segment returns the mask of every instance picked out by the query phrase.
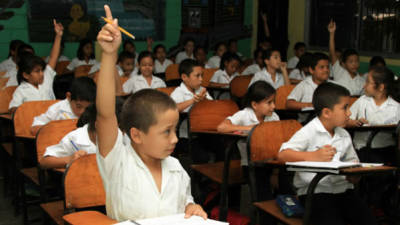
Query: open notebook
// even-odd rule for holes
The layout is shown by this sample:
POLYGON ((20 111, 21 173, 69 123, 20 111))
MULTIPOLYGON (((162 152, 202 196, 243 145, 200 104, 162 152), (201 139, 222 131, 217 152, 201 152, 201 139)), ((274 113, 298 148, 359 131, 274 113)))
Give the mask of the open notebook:
POLYGON ((296 162, 286 162, 287 167, 288 166, 287 170, 289 171, 306 172, 322 172, 339 173, 339 169, 345 168, 360 167, 362 163, 352 162, 347 162, 335 161, 325 162, 303 161, 300 161, 296 162))
POLYGON ((161 217, 138 220, 136 222, 126 221, 119 223, 115 224, 118 225, 170 225, 229 225, 229 223, 217 221, 209 219, 205 220, 202 218, 197 216, 193 216, 187 219, 184 218, 184 214, 178 214, 174 215, 161 217))

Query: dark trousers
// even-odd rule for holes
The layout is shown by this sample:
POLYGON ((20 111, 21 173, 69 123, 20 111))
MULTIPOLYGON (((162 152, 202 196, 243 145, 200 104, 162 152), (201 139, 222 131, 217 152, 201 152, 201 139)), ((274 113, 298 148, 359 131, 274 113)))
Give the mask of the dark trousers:
MULTIPOLYGON (((376 225, 377 223, 376 218, 372 214, 366 203, 358 196, 354 192, 353 190, 349 190, 343 193, 335 194, 319 193, 313 195, 311 218, 311 224, 316 225, 345 225, 349 224, 354 225, 376 225)), ((306 195, 301 195, 303 196, 299 196, 301 203, 305 206, 305 201, 306 195)))

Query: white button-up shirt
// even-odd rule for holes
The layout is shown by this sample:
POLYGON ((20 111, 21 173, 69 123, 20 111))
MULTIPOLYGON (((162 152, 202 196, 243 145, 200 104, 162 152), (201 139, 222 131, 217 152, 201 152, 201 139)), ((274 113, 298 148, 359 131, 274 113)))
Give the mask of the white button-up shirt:
POLYGON ((363 88, 365 81, 365 77, 364 77, 359 74, 357 74, 353 79, 351 76, 349 72, 340 65, 339 61, 338 59, 332 67, 333 76, 334 80, 335 81, 339 84, 345 87, 350 91, 351 95, 361 95, 363 92, 363 88))
POLYGON ((7 71, 8 72, 4 75, 5 79, 7 77, 10 79, 7 82, 5 87, 14 86, 18 86, 17 73, 18 72, 16 68, 11 68, 11 69, 7 71))
POLYGON ((44 71, 44 78, 43 83, 38 86, 37 88, 31 84, 23 80, 19 86, 18 86, 13 94, 13 97, 9 105, 9 109, 11 108, 20 106, 23 103, 27 101, 55 100, 52 84, 53 86, 54 75, 55 77, 56 73, 51 67, 47 65, 44 71))
MULTIPOLYGON (((308 76, 302 81, 298 84, 296 86, 292 91, 287 98, 289 100, 294 100, 297 102, 307 103, 311 103, 312 102, 313 94, 318 85, 312 81, 312 76, 308 76)), ((306 120, 309 115, 309 113, 298 113, 298 121, 301 122, 307 121, 306 120)))
POLYGON ((75 146, 80 150, 84 150, 89 154, 95 154, 97 148, 95 144, 90 140, 88 130, 88 123, 82 127, 76 129, 70 132, 64 137, 62 139, 58 144, 47 147, 45 152, 43 156, 64 157, 70 156, 74 154, 77 150, 75 146))
POLYGON ((241 74, 242 75, 249 75, 254 74, 261 71, 261 69, 259 65, 255 63, 251 65, 250 65, 247 67, 246 68, 241 74))
POLYGON ((306 74, 302 71, 299 71, 301 70, 296 68, 294 69, 290 72, 289 77, 290 79, 303 80, 306 78, 306 74))
MULTIPOLYGON (((65 61, 70 61, 70 60, 67 56, 61 55, 58 57, 58 62, 65 61)), ((45 58, 45 62, 48 63, 50 56, 48 56, 45 58)))
MULTIPOLYGON (((315 151, 325 145, 330 145, 336 148, 336 152, 340 152, 340 161, 347 162, 358 162, 359 160, 353 146, 351 137, 347 131, 339 126, 334 129, 334 136, 332 137, 322 124, 318 117, 312 120, 305 126, 295 133, 289 141, 282 144, 280 151, 287 149, 290 149, 295 151, 310 152, 315 151)), ((344 192, 348 189, 352 189, 355 187, 346 180, 345 176, 329 175, 323 178, 318 184, 315 190, 315 193, 331 193, 335 194, 344 192)), ((307 193, 307 189, 311 181, 316 174, 317 173, 300 172, 296 172, 294 179, 294 185, 297 189, 297 195, 304 195, 307 193)))
POLYGON ((8 71, 14 68, 15 70, 16 68, 16 63, 13 61, 11 55, 9 58, 5 60, 0 63, 0 71, 8 71))
POLYGON ((185 51, 182 51, 178 53, 175 59, 175 63, 178 64, 179 64, 184 60, 189 58, 191 59, 195 59, 193 54, 190 56, 189 57, 185 51))
POLYGON ((50 122, 50 121, 59 120, 72 119, 76 119, 77 117, 72 111, 70 103, 67 98, 63 100, 54 104, 50 106, 46 112, 40 115, 35 117, 33 121, 32 126, 37 126, 44 125, 50 122))
MULTIPOLYGON (((350 109, 353 114, 349 117, 354 120, 364 118, 370 123, 364 126, 373 125, 386 125, 397 124, 400 119, 400 104, 394 100, 390 97, 382 104, 379 106, 377 106, 373 98, 363 95, 352 105, 350 109)), ((395 140, 394 140, 391 132, 384 131, 380 131, 374 138, 371 145, 372 148, 381 148, 395 145, 395 140)), ((371 132, 369 131, 356 131, 353 140, 356 150, 366 146, 366 143, 371 132)))
POLYGON ((158 59, 155 60, 154 73, 165 73, 166 68, 170 65, 174 63, 171 60, 167 59, 166 58, 162 64, 158 59))
POLYGON ((279 87, 284 85, 284 79, 282 74, 277 72, 276 71, 275 83, 272 79, 271 76, 265 67, 262 71, 256 73, 253 77, 249 84, 249 87, 254 83, 257 81, 261 80, 265 81, 271 85, 276 89, 280 88, 279 87))
MULTIPOLYGON (((259 123, 258 119, 257 118, 253 109, 249 107, 247 107, 235 113, 234 115, 227 117, 227 120, 230 120, 233 125, 246 126, 255 125, 259 123)), ((248 165, 248 161, 246 143, 246 139, 240 139, 237 143, 238 148, 241 156, 241 163, 242 167, 243 165, 247 166, 248 165)), ((279 117, 275 112, 270 116, 265 116, 264 118, 264 122, 271 121, 279 121, 279 117)))
POLYGON ((177 159, 169 156, 161 161, 162 174, 161 193, 159 191, 151 173, 129 142, 125 141, 122 133, 119 129, 117 139, 112 150, 103 158, 97 150, 97 160, 100 174, 102 178, 106 193, 106 204, 107 216, 119 221, 130 220, 136 220, 164 216, 181 213, 184 213, 186 205, 193 202, 193 198, 191 194, 190 178, 177 159))
POLYGON ((292 69, 296 68, 297 65, 299 61, 299 58, 297 56, 293 56, 293 57, 289 59, 287 66, 287 68, 292 69))
POLYGON ((165 82, 161 79, 155 76, 152 76, 151 84, 149 85, 147 81, 142 75, 137 75, 139 76, 131 76, 123 85, 123 91, 126 93, 134 93, 142 89, 150 88, 153 89, 159 88, 166 87, 166 86, 165 82))
POLYGON ((96 59, 91 59, 87 62, 84 60, 79 60, 78 58, 74 58, 66 68, 71 71, 73 71, 78 67, 82 65, 95 65, 99 63, 96 59))
POLYGON ((221 57, 217 55, 213 56, 208 60, 208 61, 206 65, 207 68, 220 68, 221 57))

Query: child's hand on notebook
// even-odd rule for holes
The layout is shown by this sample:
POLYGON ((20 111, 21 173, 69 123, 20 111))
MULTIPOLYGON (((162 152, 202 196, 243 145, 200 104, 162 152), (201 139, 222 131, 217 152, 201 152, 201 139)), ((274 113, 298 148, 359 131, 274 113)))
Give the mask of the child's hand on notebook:
POLYGON ((207 217, 207 213, 203 210, 201 206, 197 204, 195 204, 191 203, 187 205, 185 209, 185 218, 188 218, 194 215, 199 216, 205 219, 206 221, 207 217))
POLYGON ((111 11, 108 5, 105 5, 104 7, 106 15, 106 18, 114 22, 113 23, 113 24, 106 23, 102 28, 97 37, 98 42, 105 53, 115 53, 118 51, 121 41, 121 33, 118 27, 118 23, 117 19, 113 19, 111 11))
POLYGON ((87 152, 83 150, 79 150, 75 152, 74 153, 74 154, 70 156, 69 162, 66 164, 70 164, 74 161, 87 154, 87 152))
POLYGON ((336 153, 336 148, 331 146, 332 145, 325 145, 312 153, 314 153, 314 160, 312 161, 331 161, 334 156, 336 153))

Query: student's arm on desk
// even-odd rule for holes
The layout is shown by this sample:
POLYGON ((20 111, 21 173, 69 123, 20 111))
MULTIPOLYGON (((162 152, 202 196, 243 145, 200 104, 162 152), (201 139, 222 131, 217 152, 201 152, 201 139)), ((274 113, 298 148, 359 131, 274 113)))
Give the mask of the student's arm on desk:
POLYGON ((228 133, 236 131, 250 131, 254 125, 246 126, 236 125, 232 124, 232 122, 228 119, 226 119, 218 125, 217 130, 219 132, 224 133, 228 133))
POLYGON ((289 148, 283 150, 278 153, 278 160, 281 161, 285 162, 306 161, 317 161, 326 162, 331 161, 336 152, 335 148, 329 145, 326 145, 319 149, 319 150, 307 152, 308 151, 297 151, 289 148))
POLYGON ((97 89, 96 106, 97 110, 96 127, 96 131, 98 139, 98 146, 100 154, 104 157, 106 157, 113 147, 116 141, 118 133, 118 125, 115 110, 115 98, 116 94, 115 85, 115 63, 117 60, 117 54, 121 41, 121 34, 118 28, 118 24, 116 20, 113 20, 110 8, 106 4, 104 7, 107 19, 114 21, 113 24, 107 24, 102 28, 97 37, 98 42, 102 49, 101 65, 97 82, 97 89))
POLYGON ((307 103, 299 102, 293 99, 288 99, 286 103, 286 108, 292 110, 301 110, 303 108, 309 107, 313 107, 312 103, 307 103))
POLYGON ((74 154, 70 156, 60 157, 48 156, 41 158, 39 162, 41 167, 44 168, 48 169, 53 168, 64 168, 67 166, 66 165, 70 164, 77 159, 87 154, 88 153, 84 150, 81 150, 74 152, 74 154))
POLYGON ((189 107, 195 103, 195 102, 194 98, 180 103, 177 103, 177 107, 179 112, 182 112, 189 107))

